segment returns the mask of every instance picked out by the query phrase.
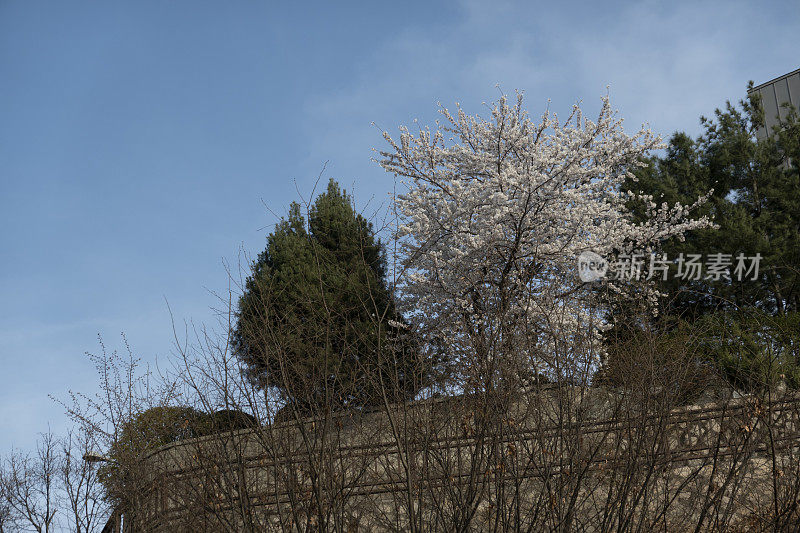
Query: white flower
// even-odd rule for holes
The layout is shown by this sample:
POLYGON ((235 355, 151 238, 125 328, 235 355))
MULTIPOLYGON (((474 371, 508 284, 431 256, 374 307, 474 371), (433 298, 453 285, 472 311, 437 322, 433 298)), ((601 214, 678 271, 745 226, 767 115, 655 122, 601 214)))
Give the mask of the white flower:
MULTIPOLYGON (((455 115, 441 108, 446 125, 412 135, 402 128, 399 144, 386 134, 391 150, 382 153, 382 167, 407 181, 408 192, 395 198, 400 220, 401 251, 408 274, 401 282, 403 307, 422 331, 434 332, 466 356, 482 350, 488 359, 510 346, 522 346, 536 366, 555 364, 546 354, 562 353, 565 338, 573 346, 591 345, 595 360, 600 331, 607 328, 603 304, 590 289, 582 286, 575 266, 578 253, 588 249, 603 255, 655 249, 660 241, 712 224, 705 218, 690 220, 687 214, 706 200, 704 196, 691 206, 658 206, 649 197, 622 190, 622 185, 649 150, 661 147, 660 139, 645 128, 629 137, 605 97, 597 123, 582 118, 577 105, 563 126, 555 115, 545 111, 539 123, 532 122, 522 107, 521 96, 513 106, 503 97, 494 105, 490 119, 468 116, 459 108, 455 115), (649 219, 637 224, 625 206, 631 199, 643 200, 649 219)), ((636 297, 653 305, 657 294, 651 286, 637 289, 636 297)), ((627 295, 630 288, 613 281, 606 282, 611 293, 627 295)))

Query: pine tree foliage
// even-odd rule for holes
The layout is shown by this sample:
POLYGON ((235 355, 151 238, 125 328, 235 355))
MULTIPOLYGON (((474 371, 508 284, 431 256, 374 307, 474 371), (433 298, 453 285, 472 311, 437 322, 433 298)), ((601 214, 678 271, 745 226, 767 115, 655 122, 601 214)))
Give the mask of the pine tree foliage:
POLYGON ((665 243, 664 250, 671 259, 678 255, 720 253, 761 257, 758 280, 701 279, 689 281, 673 278, 665 287, 670 314, 693 319, 715 311, 755 307, 769 314, 783 314, 800 310, 800 166, 800 124, 795 113, 790 113, 784 124, 766 139, 757 140, 756 131, 765 122, 758 94, 753 94, 737 107, 728 102, 723 110, 717 109, 713 119, 700 118, 705 132, 695 140, 683 133, 673 134, 664 156, 651 158, 648 165, 636 170, 636 180, 626 184, 632 189, 667 202, 684 202, 696 197, 699 192, 714 189, 709 201, 702 209, 719 226, 719 230, 701 230, 688 235, 684 243, 675 239, 665 243))
MULTIPOLYGON (((800 313, 800 122, 795 110, 790 110, 785 121, 765 138, 759 139, 756 133, 765 121, 759 95, 753 92, 737 106, 728 102, 710 118, 700 117, 704 132, 696 140, 681 132, 673 134, 664 156, 650 158, 647 165, 635 170, 636 180, 626 184, 632 189, 667 202, 686 202, 702 191, 713 189, 713 193, 701 212, 718 224, 718 229, 693 231, 682 241, 672 239, 664 243, 664 252, 673 259, 680 255, 718 253, 761 257, 758 276, 719 278, 703 275, 698 279, 686 280, 673 276, 659 287, 666 295, 660 321, 668 327, 693 328, 698 337, 704 338, 703 353, 738 388, 751 390, 783 380, 791 387, 800 387, 800 331, 797 327, 800 313)), ((643 206, 631 207, 641 216, 644 212, 643 206)))
POLYGON ((418 362, 408 342, 400 341, 403 321, 395 308, 393 294, 386 280, 386 253, 371 224, 353 209, 350 196, 332 179, 325 192, 318 196, 305 218, 298 203, 291 204, 287 218, 280 221, 267 239, 267 246, 254 263, 239 303, 237 321, 233 334, 235 352, 247 365, 253 380, 263 388, 277 390, 286 401, 302 409, 326 406, 364 405, 381 400, 385 392, 391 400, 412 394, 419 385, 418 362))

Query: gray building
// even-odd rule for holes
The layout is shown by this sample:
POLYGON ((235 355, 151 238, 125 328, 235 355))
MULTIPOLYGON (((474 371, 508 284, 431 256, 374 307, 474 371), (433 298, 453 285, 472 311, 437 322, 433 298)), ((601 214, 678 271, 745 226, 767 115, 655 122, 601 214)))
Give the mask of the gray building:
POLYGON ((785 120, 788 110, 781 104, 788 103, 800 110, 800 68, 794 71, 776 78, 753 88, 751 93, 760 93, 764 107, 766 128, 760 128, 757 133, 757 138, 765 138, 779 122, 785 120))

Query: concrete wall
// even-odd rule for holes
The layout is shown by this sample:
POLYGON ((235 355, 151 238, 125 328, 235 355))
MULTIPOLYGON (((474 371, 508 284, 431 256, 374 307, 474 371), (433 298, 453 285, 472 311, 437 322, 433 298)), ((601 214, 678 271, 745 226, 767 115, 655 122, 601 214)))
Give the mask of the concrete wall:
MULTIPOLYGON (((551 486, 574 487, 574 528, 596 530, 599 515, 620 489, 620 476, 629 476, 629 483, 648 487, 648 497, 635 502, 641 516, 658 515, 665 504, 668 511, 659 524, 690 524, 711 492, 717 511, 724 503, 740 521, 759 506, 769 504, 775 463, 788 472, 797 472, 798 406, 795 397, 765 405, 752 398, 735 398, 686 406, 664 413, 637 412, 637 403, 606 390, 569 388, 519 397, 492 415, 492 420, 473 416, 476 405, 449 400, 394 407, 394 412, 342 413, 324 421, 312 420, 191 440, 163 448, 146 459, 153 489, 142 498, 139 529, 160 531, 243 530, 249 524, 255 530, 288 528, 314 530, 315 501, 326 501, 332 518, 326 529, 405 530, 412 515, 435 530, 448 529, 457 518, 457 509, 468 490, 476 491, 474 513, 468 521, 470 530, 492 530, 497 524, 497 506, 508 505, 521 509, 535 509, 551 486), (298 525, 298 516, 306 516, 309 521, 298 525)), ((529 517, 544 528, 550 519, 529 517)), ((786 475, 780 483, 796 482, 786 475)))

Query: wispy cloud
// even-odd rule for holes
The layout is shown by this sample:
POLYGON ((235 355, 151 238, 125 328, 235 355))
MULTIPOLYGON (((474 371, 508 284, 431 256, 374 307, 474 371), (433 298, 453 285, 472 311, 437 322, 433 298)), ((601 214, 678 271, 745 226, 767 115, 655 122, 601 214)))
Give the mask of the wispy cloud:
POLYGON ((488 3, 469 0, 461 3, 451 19, 434 30, 411 27, 375 47, 359 66, 357 75, 345 89, 310 100, 306 109, 306 121, 315 134, 314 151, 350 155, 354 146, 373 145, 380 139, 367 126, 373 120, 388 130, 417 116, 432 120, 436 100, 448 106, 458 100, 475 110, 482 101, 498 96, 492 85, 499 83, 505 91, 526 90, 530 110, 538 114, 550 99, 555 110, 567 110, 571 104, 580 99, 589 110, 596 109, 608 85, 613 102, 632 129, 646 122, 664 136, 679 128, 697 134, 699 115, 711 113, 727 99, 741 99, 748 79, 762 80, 797 67, 796 46, 800 10, 788 4, 772 7, 743 2, 693 2, 605 4, 589 9, 583 3, 539 4, 488 3))

